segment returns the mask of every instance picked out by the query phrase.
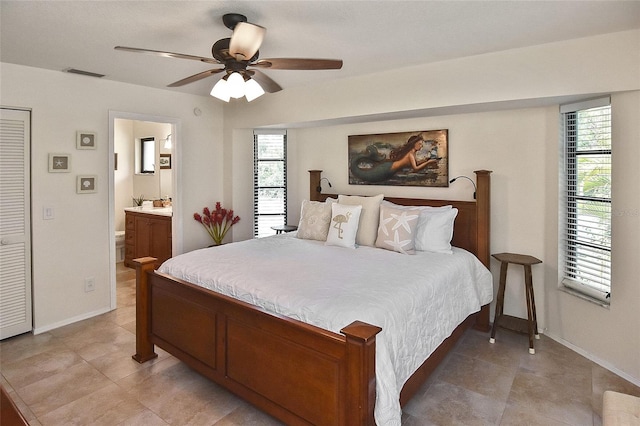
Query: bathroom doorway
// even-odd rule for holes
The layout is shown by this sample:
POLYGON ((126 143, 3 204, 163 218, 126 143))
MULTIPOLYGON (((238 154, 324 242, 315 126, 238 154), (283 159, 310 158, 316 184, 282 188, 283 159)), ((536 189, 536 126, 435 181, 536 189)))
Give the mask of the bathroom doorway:
POLYGON ((125 208, 133 208, 140 199, 144 199, 144 205, 162 202, 172 210, 171 223, 172 253, 181 252, 182 240, 177 224, 180 220, 180 146, 179 142, 180 122, 177 118, 121 112, 109 111, 109 188, 110 270, 111 310, 117 307, 117 287, 116 283, 117 271, 122 271, 122 264, 124 253, 125 208))

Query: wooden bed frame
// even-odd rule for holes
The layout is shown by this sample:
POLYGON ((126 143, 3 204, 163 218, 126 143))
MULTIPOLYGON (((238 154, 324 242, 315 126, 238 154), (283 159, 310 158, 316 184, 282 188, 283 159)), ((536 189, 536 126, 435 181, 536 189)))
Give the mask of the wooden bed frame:
MULTIPOLYGON (((278 419, 291 425, 375 425, 374 410, 376 388, 375 367, 375 342, 381 328, 357 321, 344 327, 338 334, 289 318, 267 312, 263 309, 153 270, 155 258, 147 257, 133 260, 137 270, 136 353, 132 358, 141 363, 157 357, 154 351, 154 344, 180 359, 192 368, 278 419)), ((490 171, 476 171, 477 200, 472 202, 458 201, 388 198, 394 203, 408 205, 452 205, 460 210, 455 223, 453 244, 473 252, 489 268, 490 171)), ((405 404, 445 356, 465 330, 472 325, 485 331, 489 331, 489 306, 485 305, 478 313, 472 315, 454 331, 404 385, 401 395, 401 405, 405 404)), ((313 169, 310 173, 310 200, 324 200, 327 196, 318 192, 321 172, 313 169)))

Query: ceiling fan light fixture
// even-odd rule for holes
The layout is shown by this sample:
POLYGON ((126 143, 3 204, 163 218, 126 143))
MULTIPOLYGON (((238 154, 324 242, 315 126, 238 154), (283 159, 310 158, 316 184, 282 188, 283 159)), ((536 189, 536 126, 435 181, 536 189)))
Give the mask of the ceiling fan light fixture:
POLYGON ((245 96, 248 102, 250 102, 255 99, 263 95, 265 92, 258 82, 253 79, 250 79, 245 82, 245 96))
POLYGON ((243 76, 236 72, 232 72, 229 76, 227 80, 227 84, 229 91, 229 95, 234 98, 239 99, 245 95, 245 85, 243 76))
POLYGON ((238 22, 234 28, 229 47, 229 53, 239 61, 248 61, 255 55, 263 41, 266 30, 264 27, 246 22, 238 22))
POLYGON ((230 99, 230 91, 228 81, 223 78, 218 81, 211 90, 210 95, 219 99, 228 103, 230 99))
POLYGON ((283 58, 259 59, 259 50, 266 34, 266 28, 247 22, 246 16, 238 13, 227 13, 222 18, 224 25, 234 32, 231 36, 215 41, 211 49, 212 58, 164 51, 121 46, 115 46, 116 50, 142 53, 165 57, 192 60, 205 63, 217 65, 218 67, 200 72, 167 85, 172 88, 179 87, 219 74, 225 76, 212 88, 210 95, 229 103, 231 97, 239 99, 245 96, 249 102, 265 93, 274 93, 279 91, 283 88, 268 76, 258 69, 262 68, 272 70, 336 70, 342 68, 343 61, 339 59, 283 58), (253 77, 257 80, 245 84, 244 80, 249 81, 253 77))

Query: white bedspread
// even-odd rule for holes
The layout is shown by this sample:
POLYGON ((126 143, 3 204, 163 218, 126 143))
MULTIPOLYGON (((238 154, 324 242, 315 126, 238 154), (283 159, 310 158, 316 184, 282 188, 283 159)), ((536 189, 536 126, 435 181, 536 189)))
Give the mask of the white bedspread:
POLYGON ((376 353, 377 394, 375 412, 376 423, 380 426, 401 425, 400 390, 409 377, 467 316, 492 300, 493 290, 491 274, 471 253, 455 248, 452 255, 420 252, 415 255, 405 255, 377 248, 361 247, 354 249, 326 246, 322 242, 298 239, 291 233, 189 252, 168 260, 160 267, 160 271, 281 314, 336 332, 357 319, 383 328, 377 338, 376 353))

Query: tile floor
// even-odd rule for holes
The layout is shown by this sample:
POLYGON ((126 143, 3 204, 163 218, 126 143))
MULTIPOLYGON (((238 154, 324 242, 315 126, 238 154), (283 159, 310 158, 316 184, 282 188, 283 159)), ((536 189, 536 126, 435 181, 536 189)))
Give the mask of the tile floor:
MULTIPOLYGON (((118 267, 118 309, 100 316, 35 336, 23 335, 0 342, 0 379, 31 425, 217 425, 276 425, 280 423, 240 400, 188 368, 173 357, 160 350, 158 359, 139 365, 130 358, 135 349, 135 278, 132 270, 118 267)), ((452 352, 404 409, 402 425, 600 425, 603 390, 612 389, 640 396, 639 388, 544 336, 536 344, 536 355, 529 355, 526 336, 499 330, 495 345, 488 344, 488 335, 474 331, 467 332, 452 352)))

